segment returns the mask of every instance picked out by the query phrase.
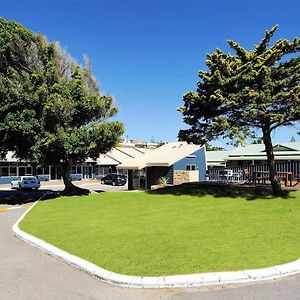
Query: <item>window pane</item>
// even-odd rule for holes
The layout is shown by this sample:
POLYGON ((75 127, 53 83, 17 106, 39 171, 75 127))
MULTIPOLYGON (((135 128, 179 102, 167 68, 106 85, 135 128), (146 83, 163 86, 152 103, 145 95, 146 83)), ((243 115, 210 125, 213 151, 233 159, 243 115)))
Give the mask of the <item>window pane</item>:
POLYGON ((1 176, 9 176, 8 167, 2 167, 1 170, 1 176))
POLYGON ((25 167, 19 167, 19 176, 24 176, 26 172, 25 171, 25 167))
POLYGON ((10 176, 17 176, 17 168, 15 167, 10 167, 10 176))

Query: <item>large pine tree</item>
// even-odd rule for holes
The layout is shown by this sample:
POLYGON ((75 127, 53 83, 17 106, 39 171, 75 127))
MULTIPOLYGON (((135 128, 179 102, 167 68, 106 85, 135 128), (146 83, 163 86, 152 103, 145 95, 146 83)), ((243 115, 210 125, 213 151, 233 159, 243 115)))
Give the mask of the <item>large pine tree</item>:
POLYGON ((271 30, 267 31, 261 42, 252 50, 248 51, 236 42, 229 39, 228 43, 235 53, 225 53, 219 49, 207 56, 206 64, 209 71, 200 71, 197 92, 189 92, 184 95, 184 105, 179 108, 184 117, 184 121, 191 128, 179 131, 179 138, 190 142, 201 143, 219 138, 220 136, 227 137, 237 144, 242 144, 247 137, 254 137, 260 130, 265 147, 269 168, 273 194, 281 194, 281 186, 276 174, 271 134, 277 127, 293 125, 300 120, 300 58, 297 54, 300 50, 300 38, 295 38, 292 42, 282 38, 269 47, 270 41, 278 26, 274 26, 271 30))

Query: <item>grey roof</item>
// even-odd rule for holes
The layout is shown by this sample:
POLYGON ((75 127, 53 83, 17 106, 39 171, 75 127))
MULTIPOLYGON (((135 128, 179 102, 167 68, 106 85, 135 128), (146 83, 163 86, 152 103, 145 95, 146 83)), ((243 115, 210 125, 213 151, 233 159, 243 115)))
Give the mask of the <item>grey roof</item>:
MULTIPOLYGON (((250 144, 248 145, 238 147, 230 152, 225 160, 259 160, 266 159, 265 144, 250 144)), ((300 160, 300 142, 290 142, 288 143, 277 143, 273 144, 273 148, 275 159, 286 160, 300 160)))
POLYGON ((221 166, 225 164, 225 160, 226 160, 230 151, 206 151, 206 157, 207 165, 210 166, 221 166))

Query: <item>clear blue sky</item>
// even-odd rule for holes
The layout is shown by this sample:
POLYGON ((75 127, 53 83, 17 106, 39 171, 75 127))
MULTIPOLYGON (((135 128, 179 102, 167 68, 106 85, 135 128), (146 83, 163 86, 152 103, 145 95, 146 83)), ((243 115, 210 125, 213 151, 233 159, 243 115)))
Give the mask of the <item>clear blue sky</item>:
MULTIPOLYGON (((91 58, 93 71, 100 83, 102 92, 113 95, 120 110, 117 118, 126 124, 126 135, 131 139, 139 138, 150 142, 153 136, 154 140, 172 141, 176 140, 179 129, 185 128, 181 115, 175 109, 182 104, 182 96, 186 91, 195 90, 198 71, 205 68, 205 55, 214 51, 216 47, 229 52, 226 39, 236 40, 249 49, 259 42, 265 31, 278 23, 280 27, 274 39, 285 38, 291 39, 300 35, 300 1, 284 0, 279 1, 235 0, 188 1, 190 0, 172 1, 165 0, 107 1, 72 0, 66 1, 6 1, 0 0, 0 15, 5 18, 17 21, 35 32, 41 32, 47 36, 50 41, 59 41, 78 62, 82 62, 82 58, 85 53, 91 58)), ((286 128, 277 131, 273 137, 275 141, 289 141, 293 134, 298 142, 300 137, 296 135, 296 129, 286 128)), ((221 141, 217 145, 225 145, 221 141)))

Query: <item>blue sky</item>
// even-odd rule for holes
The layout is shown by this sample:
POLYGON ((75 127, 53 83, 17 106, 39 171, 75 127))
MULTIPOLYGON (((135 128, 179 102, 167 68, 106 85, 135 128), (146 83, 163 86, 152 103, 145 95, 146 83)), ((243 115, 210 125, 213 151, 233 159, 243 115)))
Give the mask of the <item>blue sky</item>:
MULTIPOLYGON (((0 1, 0 15, 7 19, 15 20, 35 32, 41 32, 47 36, 50 41, 59 41, 78 62, 82 62, 83 55, 87 54, 92 62, 92 69, 100 84, 102 91, 113 96, 120 110, 117 118, 125 123, 127 136, 131 139, 174 141, 180 129, 185 128, 181 114, 175 109, 182 104, 182 95, 188 91, 195 90, 198 70, 205 69, 205 55, 214 51, 216 47, 229 52, 226 39, 234 39, 250 50, 261 39, 265 31, 278 23, 280 27, 274 39, 285 38, 292 39, 300 34, 300 2, 296 0, 268 1, 247 0, 175 1, 162 0, 116 1, 112 0, 100 1, 79 0, 59 1, 0 1)), ((298 142, 300 140, 295 128, 284 128, 275 132, 273 139, 278 142, 289 141, 293 134, 298 142)), ((224 146, 225 142, 221 140, 213 144, 224 146)))

